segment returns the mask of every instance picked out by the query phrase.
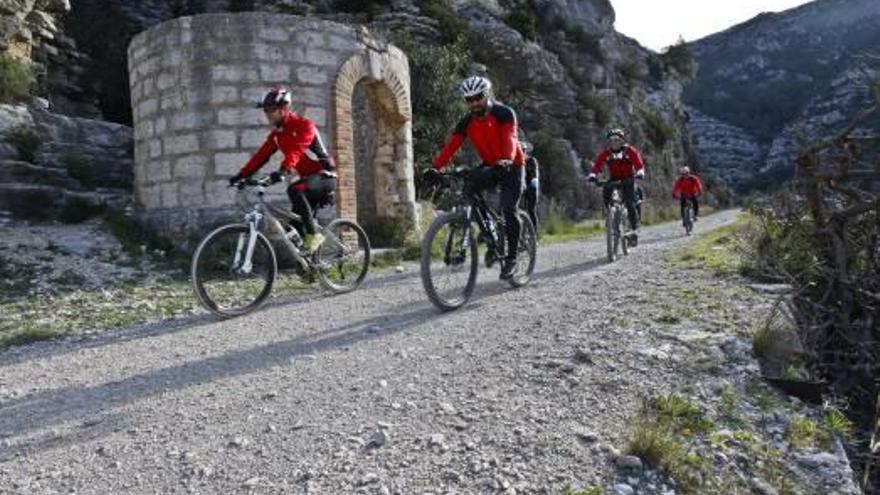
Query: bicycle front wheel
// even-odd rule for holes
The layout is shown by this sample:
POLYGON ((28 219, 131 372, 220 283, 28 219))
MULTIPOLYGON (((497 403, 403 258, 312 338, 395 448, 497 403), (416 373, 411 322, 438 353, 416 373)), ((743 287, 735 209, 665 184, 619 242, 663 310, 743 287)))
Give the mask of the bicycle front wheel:
POLYGON ((515 269, 513 277, 508 282, 514 287, 521 287, 526 285, 530 280, 536 264, 536 259, 537 239, 534 226, 529 216, 524 212, 520 211, 518 214, 520 219, 521 227, 520 235, 517 252, 517 265, 515 269))
POLYGON ((336 219, 329 224, 323 230, 324 240, 314 254, 312 262, 317 272, 320 283, 327 289, 336 294, 351 292, 359 287, 368 273, 371 254, 371 247, 365 231, 355 222, 343 219, 336 219))
POLYGON ((214 230, 201 241, 194 253, 191 268, 191 279, 194 291, 201 305, 216 315, 223 317, 232 317, 246 314, 258 308, 270 294, 277 272, 277 265, 275 253, 268 239, 261 232, 255 232, 256 237, 252 239, 250 229, 247 225, 227 225, 214 230), (249 260, 247 254, 251 242, 253 249, 249 260))
POLYGON ((610 207, 606 212, 606 223, 605 227, 606 237, 606 244, 607 258, 609 262, 613 262, 615 259, 615 224, 614 222, 615 210, 610 207))
POLYGON ((450 212, 437 217, 430 226, 423 240, 421 258, 421 275, 423 286, 431 302, 443 311, 450 311, 459 308, 469 300, 475 287, 479 262, 477 246, 470 223, 461 212, 450 212))

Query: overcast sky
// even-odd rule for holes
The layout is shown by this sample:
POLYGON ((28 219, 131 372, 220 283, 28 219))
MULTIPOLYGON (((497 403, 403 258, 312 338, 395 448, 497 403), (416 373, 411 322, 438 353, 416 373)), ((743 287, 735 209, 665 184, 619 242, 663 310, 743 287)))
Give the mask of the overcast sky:
POLYGON ((658 51, 676 42, 680 35, 687 41, 692 41, 725 29, 749 19, 762 12, 776 12, 807 3, 809 0, 610 0, 616 12, 616 30, 637 40, 643 45, 658 51))

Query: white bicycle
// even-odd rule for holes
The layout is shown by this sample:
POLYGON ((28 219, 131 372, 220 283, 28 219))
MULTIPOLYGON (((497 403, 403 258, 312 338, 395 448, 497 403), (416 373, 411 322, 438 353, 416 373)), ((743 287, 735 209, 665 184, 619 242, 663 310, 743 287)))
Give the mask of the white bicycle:
POLYGON ((310 254, 300 250, 302 241, 296 229, 290 226, 290 222, 300 221, 300 216, 265 202, 265 190, 274 183, 270 176, 259 179, 246 179, 237 184, 237 203, 244 208, 244 222, 221 226, 210 233, 200 242, 193 255, 191 267, 191 282, 200 304, 213 313, 222 317, 232 317, 246 314, 260 307, 270 294, 278 272, 278 263, 274 244, 280 246, 292 261, 293 270, 308 283, 316 279, 327 289, 336 294, 349 292, 358 288, 365 278, 369 267, 371 250, 369 240, 363 228, 353 221, 345 219, 336 219, 319 229, 325 240, 310 254))

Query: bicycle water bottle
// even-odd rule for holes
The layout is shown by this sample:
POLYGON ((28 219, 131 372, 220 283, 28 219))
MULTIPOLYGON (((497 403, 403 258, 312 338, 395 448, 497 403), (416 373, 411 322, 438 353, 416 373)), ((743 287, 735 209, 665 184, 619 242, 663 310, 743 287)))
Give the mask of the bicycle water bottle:
POLYGON ((303 240, 297 229, 291 226, 290 226, 286 235, 289 240, 298 248, 302 247, 303 240))

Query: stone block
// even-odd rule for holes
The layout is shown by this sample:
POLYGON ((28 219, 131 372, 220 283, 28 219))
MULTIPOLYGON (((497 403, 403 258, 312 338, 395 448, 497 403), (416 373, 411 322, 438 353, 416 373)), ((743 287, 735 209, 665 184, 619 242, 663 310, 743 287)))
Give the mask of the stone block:
POLYGON ((151 182, 163 182, 170 181, 172 177, 171 163, 165 159, 161 161, 151 161, 148 170, 148 177, 151 182))
POLYGON ((240 147, 247 150, 259 148, 266 140, 269 133, 266 129, 251 129, 249 130, 242 131, 241 136, 241 142, 240 147))
POLYGON ((240 93, 238 88, 234 86, 215 86, 211 88, 210 104, 215 105, 219 105, 229 103, 240 103, 240 93))
POLYGON ((262 111, 254 108, 226 108, 218 111, 218 123, 223 126, 231 126, 238 127, 256 125, 264 124, 266 121, 262 111))
POLYGON ((209 169, 208 159, 203 155, 193 154, 195 155, 188 155, 175 159, 173 169, 174 179, 203 179, 208 175, 209 169))
POLYGON ((304 112, 303 115, 308 118, 315 122, 318 127, 322 128, 326 127, 327 123, 327 116, 325 108, 315 107, 307 107, 304 112))
POLYGON ((159 186, 160 201, 161 207, 168 208, 178 207, 180 204, 179 199, 178 184, 174 182, 170 183, 164 183, 159 186))
POLYGON ((238 147, 237 140, 237 135, 235 131, 229 130, 212 130, 207 133, 206 138, 206 147, 213 150, 235 149, 238 147))
POLYGON ((214 154, 214 172, 215 176, 224 177, 229 177, 239 172, 249 159, 251 155, 247 153, 237 152, 239 153, 222 152, 214 154))
POLYGON ((260 69, 260 77, 263 81, 271 83, 279 83, 286 84, 290 79, 290 67, 285 64, 261 64, 260 69))
POLYGON ((302 66, 297 69, 297 79, 300 84, 319 85, 327 84, 329 80, 327 70, 323 68, 307 66, 302 66))
POLYGON ((264 40, 278 42, 285 42, 289 41, 290 37, 290 31, 287 29, 275 27, 265 27, 260 29, 258 33, 259 37, 264 40))
POLYGON ((161 157, 163 153, 162 140, 160 139, 153 139, 149 141, 149 155, 150 159, 155 159, 161 157))
POLYGON ((212 81, 220 83, 227 83, 256 82, 260 79, 257 69, 250 67, 245 67, 234 65, 217 65, 212 68, 212 81))
POLYGON ((213 122, 213 114, 206 111, 204 112, 190 111, 184 111, 171 116, 171 122, 170 129, 176 131, 185 130, 200 129, 210 127, 213 122))
POLYGON ((164 138, 164 153, 167 155, 175 155, 195 152, 199 150, 199 142, 196 135, 178 135, 164 138))

